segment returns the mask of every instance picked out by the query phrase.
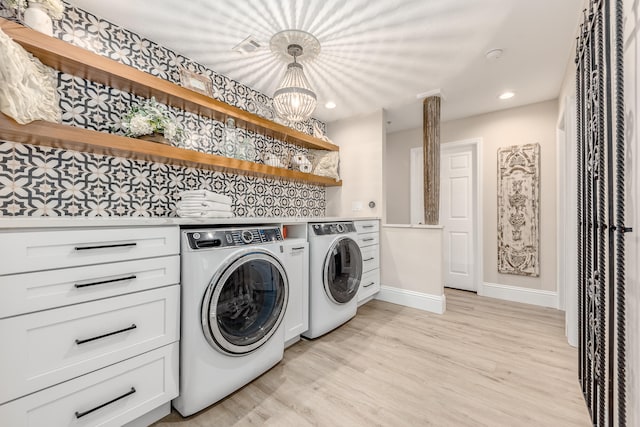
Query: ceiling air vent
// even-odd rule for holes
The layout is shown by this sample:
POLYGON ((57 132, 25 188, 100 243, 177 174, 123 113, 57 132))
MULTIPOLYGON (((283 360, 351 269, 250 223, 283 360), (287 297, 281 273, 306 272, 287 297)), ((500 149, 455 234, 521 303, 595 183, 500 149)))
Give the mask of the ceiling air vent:
POLYGON ((254 52, 259 49, 261 45, 255 37, 250 35, 242 41, 239 44, 232 48, 232 50, 242 54, 249 54, 254 52))

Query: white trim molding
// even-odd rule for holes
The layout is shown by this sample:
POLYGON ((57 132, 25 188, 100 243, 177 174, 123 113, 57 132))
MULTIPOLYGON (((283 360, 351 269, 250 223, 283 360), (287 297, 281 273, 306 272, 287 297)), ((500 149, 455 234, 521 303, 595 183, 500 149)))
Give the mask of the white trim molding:
POLYGON ((375 298, 379 300, 409 307, 439 314, 444 314, 446 307, 446 300, 445 295, 434 295, 383 285, 375 298))
POLYGON ((478 294, 482 296, 522 303, 554 308, 558 309, 558 293, 553 291, 539 290, 492 283, 483 282, 482 290, 478 294))

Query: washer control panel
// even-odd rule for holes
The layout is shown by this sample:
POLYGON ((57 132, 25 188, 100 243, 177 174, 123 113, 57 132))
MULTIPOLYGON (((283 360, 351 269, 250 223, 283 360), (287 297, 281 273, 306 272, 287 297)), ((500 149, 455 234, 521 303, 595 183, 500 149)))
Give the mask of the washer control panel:
POLYGON ((355 225, 351 222, 337 222, 335 223, 317 223, 311 224, 311 228, 315 235, 324 235, 343 234, 347 233, 356 232, 355 225))
POLYGON ((213 229, 190 232, 186 232, 189 245, 192 249, 204 249, 222 247, 253 245, 284 240, 279 227, 270 227, 268 228, 252 228, 230 229, 213 229))

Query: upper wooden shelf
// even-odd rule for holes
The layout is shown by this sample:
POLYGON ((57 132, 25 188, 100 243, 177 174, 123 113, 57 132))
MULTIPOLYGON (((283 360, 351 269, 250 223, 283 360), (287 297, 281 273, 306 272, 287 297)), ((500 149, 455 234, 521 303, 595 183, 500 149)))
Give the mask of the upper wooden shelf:
POLYGON ((337 181, 331 178, 230 158, 200 152, 137 139, 44 121, 36 121, 22 126, 4 114, 0 113, 0 139, 24 143, 48 146, 78 151, 137 159, 233 173, 298 181, 327 186, 341 186, 343 181, 337 181))
POLYGON ((230 117, 235 119, 236 126, 286 142, 308 148, 335 151, 339 150, 338 146, 279 124, 225 103, 185 88, 136 69, 70 44, 56 38, 50 37, 11 21, 0 18, 0 28, 28 51, 45 64, 66 73, 132 93, 145 98, 155 97, 159 102, 223 122, 230 117))

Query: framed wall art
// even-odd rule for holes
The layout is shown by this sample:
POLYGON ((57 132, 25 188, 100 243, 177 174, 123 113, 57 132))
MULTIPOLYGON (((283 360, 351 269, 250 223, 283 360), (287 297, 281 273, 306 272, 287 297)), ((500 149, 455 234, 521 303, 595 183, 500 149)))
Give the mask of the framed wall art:
POLYGON ((498 192, 497 196, 498 206, 498 273, 539 277, 539 260, 540 170, 540 145, 536 144, 505 147, 498 149, 498 192))
POLYGON ((206 76, 201 75, 191 71, 181 66, 179 70, 180 76, 180 82, 182 86, 186 88, 200 93, 208 96, 213 98, 213 91, 212 82, 210 78, 206 76))

